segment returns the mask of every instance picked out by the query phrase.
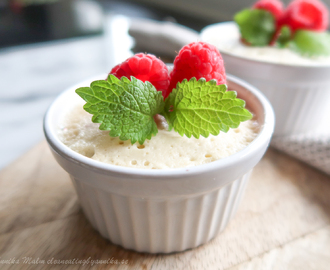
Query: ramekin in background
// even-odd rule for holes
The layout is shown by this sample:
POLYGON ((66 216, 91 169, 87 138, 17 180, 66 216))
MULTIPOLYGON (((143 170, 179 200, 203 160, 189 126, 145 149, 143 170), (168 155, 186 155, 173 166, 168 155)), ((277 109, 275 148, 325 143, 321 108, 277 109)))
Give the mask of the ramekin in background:
POLYGON ((57 135, 58 124, 61 117, 68 109, 76 104, 80 98, 74 91, 77 87, 90 84, 90 80, 69 89, 59 96, 50 107, 44 118, 44 130, 46 138, 54 156, 59 164, 68 172, 75 186, 83 210, 92 225, 102 236, 123 247, 141 252, 160 253, 167 253, 181 251, 198 246, 210 240, 223 230, 236 211, 253 167, 258 163, 268 147, 274 128, 274 114, 270 103, 260 92, 250 85, 232 76, 228 76, 229 88, 237 91, 240 98, 246 100, 248 109, 253 112, 260 126, 260 132, 254 141, 241 151, 231 156, 207 164, 186 168, 160 170, 128 168, 102 163, 78 154, 63 144, 59 139, 57 135))
MULTIPOLYGON (((271 103, 274 109, 276 117, 276 122, 274 136, 292 135, 312 132, 321 130, 326 121, 325 117, 330 115, 330 66, 303 66, 279 64, 254 60, 234 55, 223 51, 218 47, 224 60, 226 71, 252 84, 265 94, 271 103)), ((213 43, 214 35, 218 35, 224 39, 234 31, 236 26, 234 22, 225 22, 208 26, 201 31, 201 39, 206 42, 213 43)))

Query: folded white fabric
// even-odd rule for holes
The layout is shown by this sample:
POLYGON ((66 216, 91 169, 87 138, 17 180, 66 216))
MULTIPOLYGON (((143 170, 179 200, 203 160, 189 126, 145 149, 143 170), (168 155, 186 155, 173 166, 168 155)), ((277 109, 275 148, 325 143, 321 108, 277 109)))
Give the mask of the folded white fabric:
MULTIPOLYGON (((181 49, 181 47, 189 43, 200 40, 199 36, 197 32, 181 25, 169 22, 157 22, 152 20, 138 19, 133 19, 130 24, 129 34, 135 38, 136 47, 155 53, 175 57, 177 52, 181 49)), ((271 145, 276 148, 330 175, 330 130, 329 130, 321 134, 317 133, 286 136, 277 136, 272 139, 271 145)), ((330 123, 326 121, 325 123, 330 123)))
POLYGON ((273 138, 271 144, 274 147, 300 160, 305 162, 314 167, 330 175, 330 135, 300 134, 302 135, 282 136, 273 138))
POLYGON ((132 19, 130 23, 129 29, 129 33, 135 40, 135 44, 137 48, 156 54, 165 55, 175 57, 177 53, 184 45, 200 40, 199 33, 191 29, 181 25, 174 23, 166 21, 162 22, 145 19, 132 19))

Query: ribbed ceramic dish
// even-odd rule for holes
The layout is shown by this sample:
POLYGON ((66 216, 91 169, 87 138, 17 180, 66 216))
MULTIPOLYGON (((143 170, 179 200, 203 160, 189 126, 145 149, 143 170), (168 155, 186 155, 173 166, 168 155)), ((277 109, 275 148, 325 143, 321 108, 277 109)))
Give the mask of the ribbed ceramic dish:
POLYGON ((260 92, 250 85, 232 76, 228 76, 229 88, 234 89, 238 92, 238 96, 247 101, 247 106, 254 114, 260 125, 260 132, 255 140, 241 151, 224 159, 194 167, 164 170, 138 169, 122 167, 99 162, 76 153, 63 144, 58 138, 57 134, 58 122, 63 112, 67 111, 68 106, 74 106, 76 100, 80 98, 73 92, 78 86, 89 85, 91 80, 75 86, 62 93, 53 103, 44 117, 44 132, 50 147, 57 161, 70 175, 76 189, 83 211, 95 229, 99 231, 102 236, 123 247, 141 252, 160 253, 167 253, 181 251, 198 246, 210 240, 223 230, 235 213, 240 202, 251 171, 266 151, 274 129, 274 116, 272 108, 268 101, 260 92))
MULTIPOLYGON (((242 78, 256 87, 265 94, 271 103, 274 109, 276 117, 276 122, 274 136, 289 135, 307 133, 321 129, 326 120, 323 116, 330 115, 330 66, 303 66, 279 64, 259 61, 241 57, 223 51, 219 48, 225 63, 226 72, 242 78)), ((221 36, 225 39, 230 32, 237 30, 234 22, 225 22, 208 26, 201 31, 201 40, 212 43, 214 34, 221 36)))

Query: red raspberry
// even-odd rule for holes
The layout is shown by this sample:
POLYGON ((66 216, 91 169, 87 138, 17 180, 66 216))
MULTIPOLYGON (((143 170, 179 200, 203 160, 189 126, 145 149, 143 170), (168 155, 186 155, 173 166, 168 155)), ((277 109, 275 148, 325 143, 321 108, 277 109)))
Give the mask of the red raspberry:
POLYGON ((278 22, 281 18, 284 12, 284 7, 283 3, 279 0, 258 0, 253 6, 254 9, 259 9, 269 11, 274 17, 276 22, 278 22))
POLYGON ((133 76, 138 79, 144 82, 148 81, 159 91, 163 91, 163 96, 167 89, 170 82, 169 79, 169 75, 167 67, 164 62, 154 56, 155 55, 139 53, 129 58, 122 63, 116 66, 111 70, 109 74, 113 74, 115 76, 119 79, 124 76, 130 79, 130 76, 133 76))
POLYGON ((216 47, 210 44, 203 42, 195 42, 187 45, 182 48, 179 53, 176 57, 174 61, 174 65, 173 70, 170 75, 171 79, 169 88, 165 95, 166 98, 172 91, 176 87, 177 83, 182 82, 184 78, 188 80, 195 76, 197 80, 203 77, 208 81, 212 79, 216 80, 218 85, 226 83, 226 77, 224 65, 222 57, 216 47))
POLYGON ((297 30, 301 29, 317 31, 322 31, 326 30, 329 22, 329 16, 327 8, 321 1, 315 0, 293 0, 288 6, 284 15, 283 23, 288 24, 292 31, 294 32, 297 30))

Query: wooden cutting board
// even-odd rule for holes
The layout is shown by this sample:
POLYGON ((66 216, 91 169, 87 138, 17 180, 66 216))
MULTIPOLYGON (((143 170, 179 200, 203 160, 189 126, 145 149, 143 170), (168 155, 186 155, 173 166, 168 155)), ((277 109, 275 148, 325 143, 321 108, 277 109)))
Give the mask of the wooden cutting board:
POLYGON ((61 169, 52 156, 46 142, 42 142, 11 165, 0 172, 0 269, 157 269, 216 269, 245 270, 292 269, 303 270, 307 269, 330 270, 330 177, 273 149, 269 150, 253 172, 243 200, 235 217, 224 232, 207 244, 192 250, 168 255, 157 255, 143 254, 123 249, 102 238, 91 226, 81 212, 73 186, 67 174, 61 169))

